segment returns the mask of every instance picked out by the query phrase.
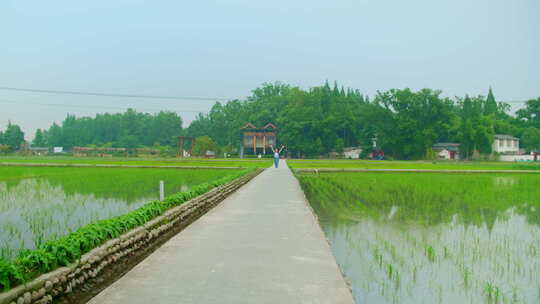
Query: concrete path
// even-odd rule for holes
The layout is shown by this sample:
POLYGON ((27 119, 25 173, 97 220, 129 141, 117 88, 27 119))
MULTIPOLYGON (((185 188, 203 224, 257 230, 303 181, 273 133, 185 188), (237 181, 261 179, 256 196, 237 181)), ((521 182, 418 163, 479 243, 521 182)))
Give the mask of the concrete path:
POLYGON ((329 246, 310 208, 298 183, 282 160, 279 169, 269 168, 209 212, 166 243, 124 276, 90 301, 91 304, 106 303, 305 303, 353 303, 352 296, 331 253, 329 246))

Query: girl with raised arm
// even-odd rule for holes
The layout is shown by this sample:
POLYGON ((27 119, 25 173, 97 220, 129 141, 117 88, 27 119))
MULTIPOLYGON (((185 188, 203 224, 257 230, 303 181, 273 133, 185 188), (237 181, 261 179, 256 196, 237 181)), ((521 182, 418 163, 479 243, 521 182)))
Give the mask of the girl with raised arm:
POLYGON ((281 148, 278 149, 271 146, 271 148, 274 154, 274 162, 275 168, 278 168, 280 156, 281 151, 282 151, 284 147, 282 144, 281 148))

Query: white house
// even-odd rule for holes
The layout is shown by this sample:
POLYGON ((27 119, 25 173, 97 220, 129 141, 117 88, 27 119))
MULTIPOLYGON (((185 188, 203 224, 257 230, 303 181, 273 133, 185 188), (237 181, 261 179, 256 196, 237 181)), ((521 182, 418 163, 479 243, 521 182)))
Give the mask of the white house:
POLYGON ((514 137, 509 135, 498 134, 494 136, 494 141, 492 145, 492 151, 496 153, 515 155, 515 154, 519 154, 519 138, 514 137))
POLYGON ((358 147, 348 147, 344 148, 344 153, 343 151, 344 158, 349 159, 359 159, 362 151, 362 149, 358 147))

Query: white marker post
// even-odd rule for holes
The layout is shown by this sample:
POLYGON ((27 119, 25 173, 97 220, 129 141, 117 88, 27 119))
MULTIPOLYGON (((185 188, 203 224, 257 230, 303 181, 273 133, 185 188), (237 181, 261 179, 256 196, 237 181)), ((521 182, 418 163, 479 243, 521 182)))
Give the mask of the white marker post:
POLYGON ((164 181, 162 180, 160 180, 159 186, 160 196, 159 196, 161 201, 164 200, 164 181))

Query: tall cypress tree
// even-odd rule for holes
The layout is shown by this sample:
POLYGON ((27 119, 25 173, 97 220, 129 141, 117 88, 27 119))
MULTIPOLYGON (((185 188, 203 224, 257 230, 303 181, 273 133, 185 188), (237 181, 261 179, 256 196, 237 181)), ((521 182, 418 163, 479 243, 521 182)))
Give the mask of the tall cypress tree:
POLYGON ((339 96, 340 92, 338 86, 337 81, 334 81, 333 95, 334 97, 339 96))
POLYGON ((484 113, 485 115, 489 115, 496 114, 498 111, 497 104, 492 91, 492 89, 490 86, 486 102, 484 108, 484 113))

